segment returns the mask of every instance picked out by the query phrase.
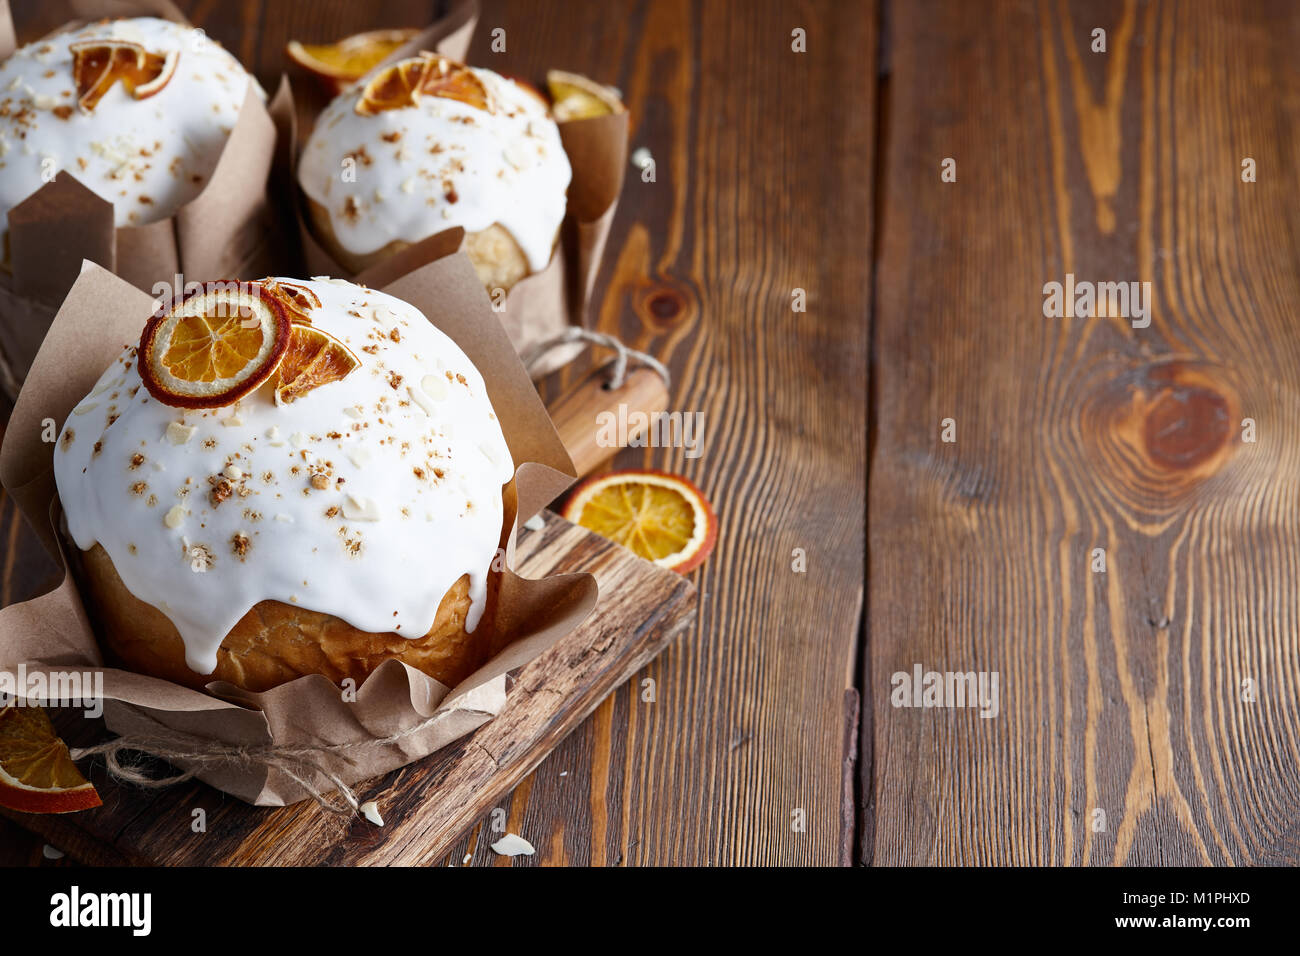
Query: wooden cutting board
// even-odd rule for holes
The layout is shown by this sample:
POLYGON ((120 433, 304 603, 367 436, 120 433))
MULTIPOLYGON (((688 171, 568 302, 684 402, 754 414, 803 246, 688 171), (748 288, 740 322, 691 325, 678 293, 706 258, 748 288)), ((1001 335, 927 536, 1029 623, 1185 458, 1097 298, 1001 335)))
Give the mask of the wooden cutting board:
MULTIPOLYGON (((104 801, 101 808, 70 815, 35 815, 0 811, 80 862, 96 865, 426 865, 438 862, 456 838, 477 821, 489 817, 495 805, 607 696, 687 629, 696 614, 696 590, 686 578, 638 558, 630 552, 547 511, 541 531, 520 530, 515 568, 526 577, 588 570, 597 578, 601 596, 589 619, 544 654, 514 673, 504 710, 475 733, 438 753, 356 787, 360 800, 376 800, 385 826, 328 814, 310 801, 283 808, 253 808, 198 781, 155 792, 112 780, 98 763, 89 772, 104 801), (196 809, 206 816, 206 832, 193 832, 196 809)), ((70 743, 82 744, 102 734, 101 724, 77 719, 75 723, 55 720, 70 743)))

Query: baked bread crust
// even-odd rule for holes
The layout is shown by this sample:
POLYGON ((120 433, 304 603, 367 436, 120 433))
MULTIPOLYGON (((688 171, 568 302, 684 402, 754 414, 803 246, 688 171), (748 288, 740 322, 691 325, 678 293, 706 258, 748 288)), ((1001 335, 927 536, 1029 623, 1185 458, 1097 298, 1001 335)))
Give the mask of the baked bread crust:
MULTIPOLYGON (((462 248, 471 261, 480 280, 488 291, 499 288, 508 292, 515 284, 529 274, 529 267, 523 251, 508 230, 497 223, 485 229, 465 235, 462 248)), ((354 276, 413 244, 400 240, 395 240, 371 253, 360 255, 349 252, 338 242, 327 208, 305 196, 314 235, 334 259, 354 276)))
POLYGON ((394 633, 373 633, 357 629, 338 617, 273 600, 260 601, 236 623, 219 647, 217 668, 211 675, 198 675, 186 665, 184 644, 174 625, 161 611, 135 597, 123 583, 106 551, 98 544, 80 554, 80 572, 102 646, 126 669, 199 689, 214 681, 225 681, 252 692, 264 691, 309 673, 320 674, 337 684, 350 677, 358 686, 383 662, 394 657, 448 686, 454 686, 487 661, 491 650, 500 573, 488 571, 486 608, 473 634, 463 627, 470 607, 469 574, 462 575, 444 595, 429 633, 413 639, 394 633))

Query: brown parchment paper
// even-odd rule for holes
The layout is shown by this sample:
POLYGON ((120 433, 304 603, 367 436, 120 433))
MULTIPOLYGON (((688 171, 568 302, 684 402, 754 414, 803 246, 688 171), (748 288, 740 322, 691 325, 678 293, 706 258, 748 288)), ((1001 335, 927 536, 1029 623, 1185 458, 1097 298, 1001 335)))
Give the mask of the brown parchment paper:
MULTIPOLYGON (((114 227, 113 206, 77 181, 67 169, 9 212, 10 272, 0 269, 0 385, 11 398, 16 394, 57 308, 78 275, 83 258, 94 261, 146 291, 158 282, 170 282, 177 273, 195 276, 258 275, 271 271, 272 239, 278 233, 266 186, 276 155, 277 137, 287 138, 292 100, 285 80, 267 106, 251 87, 213 173, 200 194, 169 218, 144 225, 114 227)), ((49 4, 67 14, 67 28, 103 17, 152 16, 190 25, 169 0, 49 0, 49 4)), ((8 0, 0 0, 0 60, 8 57, 16 47, 8 0)))
MULTIPOLYGON (((345 702, 338 687, 314 674, 259 694, 214 681, 205 692, 106 666, 67 562, 66 546, 56 529, 60 513, 52 474, 53 442, 47 440, 126 344, 136 341, 154 303, 149 296, 95 264, 87 262, 54 319, 19 396, 0 448, 0 480, 65 572, 57 588, 32 600, 0 609, 0 667, 12 673, 22 664, 30 675, 74 668, 103 673, 106 725, 119 735, 146 734, 163 728, 229 744, 346 747, 346 752, 321 757, 328 769, 350 784, 410 763, 476 729, 501 710, 506 696, 506 672, 532 659, 578 625, 596 604, 596 580, 586 573, 527 580, 512 572, 516 528, 572 482, 574 469, 533 386, 491 309, 468 258, 454 253, 412 271, 384 290, 410 302, 457 342, 481 372, 518 469, 505 490, 505 565, 498 603, 497 655, 457 687, 449 688, 397 660, 387 661, 359 687, 355 702, 345 702), (430 718, 429 726, 392 744, 377 740, 412 728, 430 718)), ((308 797, 303 787, 277 768, 229 765, 197 772, 206 783, 256 805, 285 805, 308 797)))
MULTIPOLYGON (((568 193, 568 210, 554 254, 546 269, 520 280, 493 308, 521 356, 542 342, 562 333, 568 324, 585 325, 590 295, 615 213, 627 160, 628 116, 626 112, 557 124, 573 173, 568 193)), ((432 50, 463 63, 477 22, 478 4, 473 0, 462 0, 448 14, 389 55, 376 69, 424 50, 432 50)), ((370 274, 394 275, 387 261, 354 277, 317 242, 304 215, 294 175, 295 213, 306 265, 312 274, 348 277, 366 283, 370 274)), ((415 267, 445 253, 454 234, 457 250, 464 232, 459 227, 430 237, 399 253, 405 265, 415 267)), ((535 378, 540 378, 571 360, 582 347, 578 344, 555 350, 531 369, 535 378)), ((299 152, 295 123, 293 156, 299 152)))

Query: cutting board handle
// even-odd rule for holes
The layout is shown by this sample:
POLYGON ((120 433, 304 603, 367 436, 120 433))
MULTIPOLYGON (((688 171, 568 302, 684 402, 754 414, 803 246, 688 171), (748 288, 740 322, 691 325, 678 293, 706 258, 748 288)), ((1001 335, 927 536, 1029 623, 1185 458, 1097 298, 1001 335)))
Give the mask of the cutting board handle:
MULTIPOLYGON (((552 403, 549 410, 560 437, 571 457, 580 478, 595 472, 619 451, 622 446, 601 439, 608 438, 598 416, 605 411, 615 416, 615 421, 641 420, 648 422, 654 413, 666 411, 668 404, 668 393, 663 379, 649 368, 637 368, 628 372, 621 387, 614 389, 608 387, 612 362, 593 371, 574 387, 552 403), (633 412, 643 412, 645 417, 633 416, 633 412), (626 406, 620 415, 620 406, 626 406)), ((645 431, 645 427, 633 428, 629 425, 626 439, 630 442, 645 431)))

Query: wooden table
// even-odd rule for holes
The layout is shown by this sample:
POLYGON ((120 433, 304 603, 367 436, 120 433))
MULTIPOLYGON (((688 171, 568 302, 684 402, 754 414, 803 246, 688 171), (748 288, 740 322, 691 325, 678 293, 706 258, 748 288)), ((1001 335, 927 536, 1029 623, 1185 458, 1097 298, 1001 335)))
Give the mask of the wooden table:
MULTIPOLYGON (((718 551, 695 577, 702 599, 696 630, 616 693, 512 794, 507 825, 537 845, 536 864, 1141 864, 1299 863, 1300 523, 1300 341, 1287 326, 1300 300, 1297 192, 1300 80, 1291 51, 1300 13, 1291 3, 890 2, 658 2, 486 4, 472 60, 528 78, 559 65, 617 84, 633 112, 633 143, 655 157, 654 182, 630 174, 598 287, 595 324, 669 360, 676 377, 672 407, 706 413, 704 455, 688 460, 679 448, 622 453, 619 463, 679 470, 703 486, 722 514, 718 551), (892 675, 924 670, 998 672, 999 714, 891 706, 892 675), (1151 283, 1150 325, 1122 316, 1047 318, 1042 287, 1071 275, 1089 281, 1151 283), (505 28, 506 53, 490 51, 488 30, 505 28), (805 30, 806 53, 791 50, 793 30, 805 30), (1092 52, 1095 28, 1106 30, 1106 52, 1092 52), (1244 159, 1254 159, 1255 182, 1242 182, 1244 159)), ((287 39, 327 40, 368 27, 424 23, 437 11, 434 3, 181 4, 270 83, 287 39)), ((5 602, 40 587, 29 543, 6 508, 5 602)), ((469 832, 448 861, 499 864, 483 826, 469 832)), ((9 857, 39 859, 39 846, 11 839, 9 857)), ((549 394, 584 371, 581 364, 545 387, 549 394)))
MULTIPOLYGON (((656 162, 653 183, 630 170, 598 288, 595 324, 669 361, 675 376, 671 407, 705 414, 704 454, 689 460, 681 448, 623 452, 618 465, 653 466, 685 474, 705 490, 722 516, 718 550, 693 578, 702 595, 696 628, 610 698, 504 804, 508 828, 535 843, 534 864, 837 863, 851 853, 854 813, 844 805, 845 765, 855 747, 845 694, 854 686, 863 591, 867 340, 874 22, 871 8, 824 2, 798 13, 784 4, 591 4, 587 13, 568 3, 485 3, 471 60, 504 72, 540 80, 549 66, 578 70, 620 87, 632 113, 632 147, 648 147, 656 162), (791 29, 810 29, 814 54, 791 53, 791 29), (490 52, 490 30, 505 28, 507 53, 490 52), (790 308, 795 288, 807 290, 807 312, 790 308), (796 548, 806 552, 806 573, 791 570, 796 548), (835 131, 833 148, 807 151, 835 131), (829 236, 843 243, 833 256, 823 252, 829 236)), ((288 39, 327 41, 370 27, 424 25, 439 12, 436 2, 218 3, 202 0, 179 5, 270 85, 287 66, 282 52, 288 39)), ((18 600, 38 591, 45 568, 33 567, 35 549, 9 505, 0 526, 7 539, 3 601, 18 600)), ((511 865, 491 852, 487 823, 466 834, 448 861, 511 865)), ((22 39, 58 25, 31 2, 16 5, 22 39)), ((40 860, 40 847, 10 831, 8 857, 40 860)), ((303 73, 291 73, 309 108, 324 104, 303 73)), ((582 362, 546 388, 550 394, 584 373, 582 362)))
POLYGON ((863 842, 873 863, 1220 865, 1300 862, 1300 585, 1300 512, 1300 342, 1294 324, 1300 300, 1300 208, 1296 188, 1300 79, 1292 54, 1300 8, 1289 2, 952 3, 891 4, 877 184, 880 199, 874 320, 868 643, 874 726, 866 752, 873 766, 863 842), (886 677, 919 662, 936 670, 1001 672, 1001 715, 984 721, 969 710, 893 709, 886 677), (1151 283, 1149 327, 1131 317, 1047 318, 1043 285, 1077 280, 1151 283), (956 159, 956 182, 941 180, 943 159, 956 159), (1092 52, 1096 28, 1105 30, 1106 53, 1092 52), (955 442, 942 441, 943 420, 954 419, 955 442), (1243 182, 1245 160, 1254 160, 1255 182, 1243 182))

